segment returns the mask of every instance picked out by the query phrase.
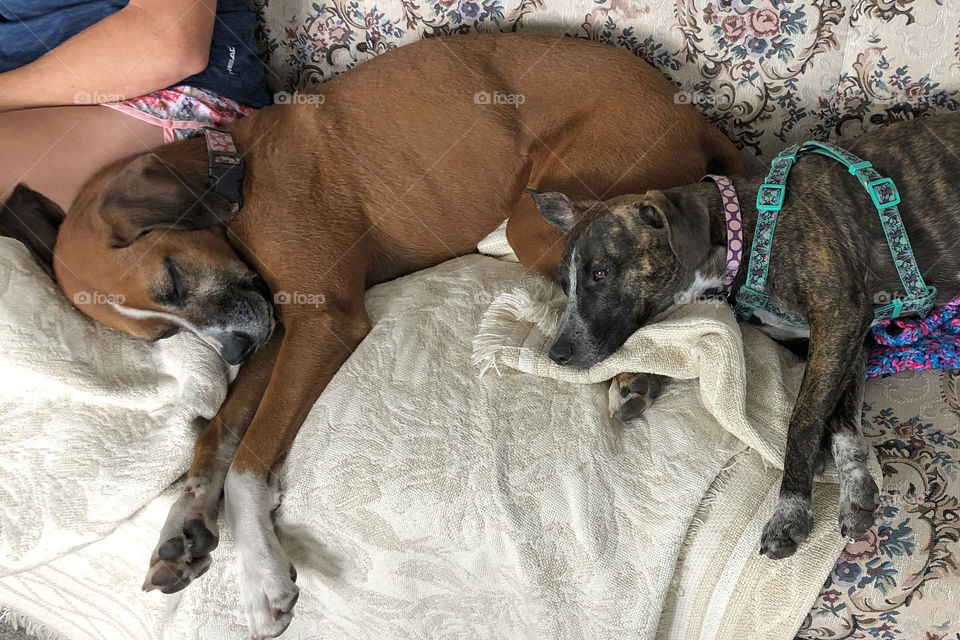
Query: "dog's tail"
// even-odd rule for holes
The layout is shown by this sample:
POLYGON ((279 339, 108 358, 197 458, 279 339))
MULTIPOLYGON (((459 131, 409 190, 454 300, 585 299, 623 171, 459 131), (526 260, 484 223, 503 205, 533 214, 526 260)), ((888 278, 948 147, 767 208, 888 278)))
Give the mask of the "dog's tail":
POLYGON ((746 162, 738 149, 725 134, 714 126, 705 127, 706 134, 702 143, 708 159, 707 172, 712 174, 731 175, 747 173, 748 168, 746 162))

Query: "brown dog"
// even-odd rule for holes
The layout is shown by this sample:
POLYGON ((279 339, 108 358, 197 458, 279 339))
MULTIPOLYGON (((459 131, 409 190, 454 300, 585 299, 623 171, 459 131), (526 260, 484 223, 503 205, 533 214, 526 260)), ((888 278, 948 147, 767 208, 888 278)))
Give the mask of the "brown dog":
POLYGON ((0 231, 27 240, 44 260, 43 247, 56 235, 53 269, 63 291, 91 318, 140 338, 157 339, 188 328, 232 363, 248 358, 220 411, 199 438, 183 494, 172 509, 153 556, 145 587, 177 592, 208 568, 217 539, 217 506, 224 489, 227 516, 237 536, 241 595, 253 637, 279 636, 289 623, 298 593, 295 572, 277 540, 270 517, 267 476, 284 456, 305 416, 336 371, 369 330, 363 295, 368 286, 474 251, 476 243, 509 216, 508 236, 522 262, 552 276, 559 259, 563 236, 543 221, 522 189, 561 190, 595 198, 687 183, 709 171, 743 171, 736 149, 690 107, 674 104, 675 89, 649 65, 614 48, 574 39, 493 35, 431 39, 391 52, 319 87, 323 97, 261 110, 227 128, 247 163, 242 208, 232 225, 228 200, 208 189, 208 152, 203 138, 182 141, 104 169, 84 189, 56 232, 61 213, 46 199, 21 185, 8 202, 0 231), (280 326, 276 327, 269 292, 274 292, 280 326))

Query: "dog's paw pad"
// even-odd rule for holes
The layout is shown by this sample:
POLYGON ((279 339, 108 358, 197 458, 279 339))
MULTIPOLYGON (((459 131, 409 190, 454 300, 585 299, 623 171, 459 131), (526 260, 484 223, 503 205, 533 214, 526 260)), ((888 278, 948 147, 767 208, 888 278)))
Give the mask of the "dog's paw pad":
POLYGON ((620 374, 611 381, 608 396, 608 406, 611 417, 618 418, 623 421, 629 421, 641 417, 645 411, 660 393, 662 388, 660 376, 649 374, 620 374))
POLYGON ((184 532, 190 546, 192 555, 196 556, 207 555, 215 549, 218 543, 218 536, 208 528, 202 519, 197 518, 187 521, 184 528, 184 532))
POLYGON ((211 556, 207 555, 191 561, 186 561, 181 558, 170 560, 162 560, 158 559, 151 565, 142 588, 145 592, 157 589, 166 594, 175 593, 183 589, 196 579, 203 575, 209 568, 212 561, 211 556))
POLYGON ((183 537, 175 537, 160 545, 157 549, 157 554, 160 560, 172 560, 184 555, 186 549, 185 542, 183 537))
POLYGON ((782 497, 779 501, 773 516, 769 519, 764 528, 761 540, 760 553, 772 559, 781 559, 792 555, 800 544, 807 538, 813 527, 813 517, 812 508, 809 501, 796 497, 782 497))
POLYGON ((172 506, 160 535, 160 540, 151 557, 148 572, 142 588, 146 591, 158 589, 165 593, 172 593, 182 589, 206 572, 211 563, 210 553, 216 548, 218 541, 215 519, 219 494, 211 494, 217 499, 206 501, 210 496, 204 493, 205 486, 203 479, 193 478, 186 484, 183 495, 172 506))

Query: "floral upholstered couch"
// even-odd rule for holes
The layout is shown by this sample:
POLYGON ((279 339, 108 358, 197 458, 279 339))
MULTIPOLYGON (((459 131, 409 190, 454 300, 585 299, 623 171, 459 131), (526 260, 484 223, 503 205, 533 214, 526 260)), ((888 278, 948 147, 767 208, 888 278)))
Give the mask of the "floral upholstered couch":
MULTIPOLYGON (((692 102, 759 166, 785 145, 809 139, 838 140, 902 119, 958 109, 960 105, 960 12, 957 0, 487 0, 253 0, 259 11, 258 35, 270 85, 276 93, 306 89, 386 51, 427 36, 496 31, 522 31, 595 39, 630 51, 654 64, 678 86, 677 100, 692 102)), ((797 638, 870 638, 936 640, 960 637, 960 375, 927 371, 871 381, 866 388, 863 428, 875 447, 885 475, 883 506, 874 529, 863 539, 847 544, 797 638)))
POLYGON ((863 432, 874 446, 885 477, 877 523, 864 538, 847 543, 797 638, 864 638, 936 640, 956 639, 960 630, 960 544, 960 372, 917 372, 871 380, 864 395, 863 432))

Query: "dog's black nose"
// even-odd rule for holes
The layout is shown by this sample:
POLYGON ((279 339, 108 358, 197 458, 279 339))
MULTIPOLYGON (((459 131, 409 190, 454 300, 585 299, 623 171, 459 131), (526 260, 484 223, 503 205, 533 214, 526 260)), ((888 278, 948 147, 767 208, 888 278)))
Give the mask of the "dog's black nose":
POLYGON ((569 342, 563 341, 556 341, 551 347, 549 351, 549 357, 558 364, 565 365, 570 362, 573 356, 573 349, 569 342))
POLYGON ((233 365, 242 363, 252 354, 256 346, 252 338, 247 334, 240 332, 234 332, 220 342, 223 346, 220 352, 221 357, 229 364, 233 365))

